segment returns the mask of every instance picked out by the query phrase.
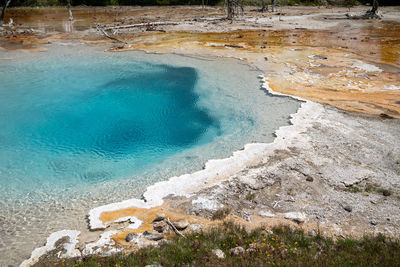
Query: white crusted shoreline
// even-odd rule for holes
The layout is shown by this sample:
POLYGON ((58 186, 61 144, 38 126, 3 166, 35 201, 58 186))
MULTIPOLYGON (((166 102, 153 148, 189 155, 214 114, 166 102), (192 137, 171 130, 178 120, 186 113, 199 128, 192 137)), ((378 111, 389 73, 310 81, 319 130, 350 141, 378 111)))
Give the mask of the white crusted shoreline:
POLYGON ((42 247, 37 248, 32 252, 31 257, 27 260, 23 261, 20 266, 22 267, 26 267, 34 265, 39 259, 43 255, 55 249, 56 247, 56 242, 62 238, 65 237, 69 238, 69 241, 63 244, 63 247, 65 251, 64 253, 59 253, 57 256, 60 258, 67 258, 80 256, 82 254, 75 247, 78 242, 78 236, 80 235, 80 231, 72 230, 62 230, 57 232, 52 233, 47 239, 46 244, 42 247))
MULTIPOLYGON (((290 121, 291 125, 282 126, 275 132, 276 137, 272 143, 256 143, 246 144, 243 150, 235 151, 231 157, 222 159, 213 159, 208 161, 205 165, 204 169, 190 174, 172 177, 165 181, 158 182, 148 187, 144 194, 144 200, 138 199, 131 199, 94 208, 89 211, 88 216, 90 230, 102 230, 107 228, 112 222, 103 223, 100 218, 102 212, 109 212, 134 207, 148 209, 162 205, 164 198, 170 195, 177 196, 189 196, 199 191, 204 188, 212 186, 222 182, 247 167, 261 162, 263 158, 273 153, 274 150, 286 148, 290 143, 291 140, 295 138, 315 121, 324 109, 322 105, 301 98, 283 94, 272 91, 267 80, 263 76, 259 76, 263 81, 262 87, 272 95, 289 97, 303 102, 297 112, 290 115, 290 121)), ((62 237, 69 236, 71 240, 76 240, 77 236, 80 232, 69 230, 64 230, 51 234, 46 245, 47 246, 36 249, 32 252, 31 258, 23 262, 20 266, 24 267, 33 265, 43 255, 54 249, 54 243, 62 237)), ((86 254, 90 254, 99 251, 88 248, 92 245, 90 242, 85 250, 86 254)), ((79 255, 72 253, 67 253, 64 257, 74 257, 79 255)))

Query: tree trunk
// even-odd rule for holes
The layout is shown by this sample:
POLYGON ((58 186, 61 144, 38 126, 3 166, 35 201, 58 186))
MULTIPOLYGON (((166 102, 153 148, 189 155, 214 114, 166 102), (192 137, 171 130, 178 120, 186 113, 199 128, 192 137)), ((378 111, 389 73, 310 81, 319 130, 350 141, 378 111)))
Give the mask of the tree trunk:
POLYGON ((264 12, 265 10, 265 0, 261 0, 261 12, 264 12))
POLYGON ((379 5, 378 0, 373 0, 372 3, 373 1, 372 5, 372 9, 370 10, 370 14, 373 15, 375 15, 378 9, 379 5))
POLYGON ((6 11, 7 8, 11 1, 12 0, 5 0, 5 4, 4 4, 0 18, 0 21, 3 22, 4 20, 5 15, 6 11))
POLYGON ((274 12, 275 12, 275 0, 271 0, 271 11, 274 12))
POLYGON ((227 19, 232 20, 233 18, 234 13, 233 0, 227 0, 227 19))
POLYGON ((72 21, 73 19, 71 8, 71 3, 70 1, 72 0, 67 0, 67 8, 69 16, 69 21, 72 21))

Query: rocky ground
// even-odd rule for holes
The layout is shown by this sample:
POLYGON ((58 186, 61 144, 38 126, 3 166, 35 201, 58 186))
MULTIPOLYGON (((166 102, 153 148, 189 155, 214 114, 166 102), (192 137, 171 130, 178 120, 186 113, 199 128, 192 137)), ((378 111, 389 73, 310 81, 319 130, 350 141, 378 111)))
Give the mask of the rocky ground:
POLYGON ((322 232, 327 235, 340 236, 347 235, 359 237, 365 234, 383 233, 392 236, 399 237, 400 211, 399 207, 400 195, 400 148, 397 141, 400 136, 398 130, 400 125, 398 120, 388 120, 381 118, 351 114, 326 107, 322 111, 299 136, 290 141, 286 149, 276 149, 258 165, 246 168, 221 184, 203 190, 186 199, 179 201, 179 206, 184 206, 187 213, 210 217, 222 208, 252 223, 271 225, 289 220, 302 224, 305 229, 322 232))
POLYGON ((75 22, 67 22, 62 9, 11 9, 9 14, 14 20, 13 25, 6 25, 1 28, 0 46, 4 49, 29 49, 44 50, 47 43, 69 40, 77 40, 94 45, 108 45, 112 51, 139 49, 151 52, 238 58, 264 71, 265 89, 306 99, 298 113, 292 116, 292 125, 279 129, 274 143, 247 147, 229 159, 229 163, 239 161, 225 169, 224 173, 218 172, 217 164, 211 164, 195 175, 181 177, 149 188, 144 195, 145 202, 138 200, 125 202, 98 209, 89 216, 89 228, 93 231, 79 232, 59 232, 49 237, 47 245, 35 251, 26 265, 31 264, 50 251, 52 256, 70 257, 98 253, 111 253, 122 250, 133 251, 142 246, 153 245, 173 235, 207 228, 226 220, 232 220, 252 228, 262 225, 269 227, 281 223, 303 228, 312 236, 317 232, 336 237, 381 233, 399 238, 400 231, 400 121, 395 118, 400 118, 400 8, 382 8, 383 20, 356 21, 347 19, 345 13, 364 13, 367 7, 341 8, 279 7, 276 13, 260 13, 249 7, 244 14, 233 22, 222 20, 224 14, 222 8, 178 7, 109 7, 90 10, 80 7, 73 10, 75 22), (105 28, 146 22, 178 22, 173 25, 148 25, 123 29, 114 28, 106 32, 118 41, 107 38, 94 26, 99 23, 105 28), (173 195, 157 190, 164 186, 177 188, 173 195), (182 182, 183 178, 193 178, 194 184, 182 182), (153 201, 157 192, 161 192, 157 201, 153 201), (47 22, 37 23, 43 16, 47 22), (165 218, 153 221, 162 214, 165 218))

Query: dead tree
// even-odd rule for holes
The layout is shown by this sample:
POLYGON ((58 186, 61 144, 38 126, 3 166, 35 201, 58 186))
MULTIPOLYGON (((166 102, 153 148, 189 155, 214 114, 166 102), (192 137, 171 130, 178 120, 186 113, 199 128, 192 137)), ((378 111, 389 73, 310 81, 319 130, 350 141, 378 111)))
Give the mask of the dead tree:
POLYGON ((72 21, 73 19, 71 8, 71 0, 67 0, 67 8, 69 16, 69 21, 72 21))
POLYGON ((4 19, 7 7, 8 7, 11 1, 12 0, 5 0, 5 1, 2 11, 0 18, 0 21, 3 22, 4 22, 4 19))
POLYGON ((261 9, 258 11, 263 12, 266 10, 268 11, 268 6, 265 5, 265 0, 261 0, 261 9))
POLYGON ((378 0, 372 0, 372 6, 371 10, 367 11, 367 15, 368 13, 370 16, 374 16, 378 15, 376 13, 378 9, 379 5, 378 0))
POLYGON ((240 14, 240 13, 242 14, 244 13, 244 9, 239 0, 227 0, 227 19, 232 20, 233 20, 234 16, 240 14))
POLYGON ((377 14, 378 9, 379 5, 378 0, 372 0, 372 6, 371 10, 369 10, 363 14, 361 15, 352 15, 346 14, 346 16, 350 19, 381 19, 381 16, 377 14))
MULTIPOLYGON (((260 12, 269 11, 268 9, 268 5, 265 5, 265 0, 261 0, 261 9, 259 10, 260 12)), ((271 0, 271 12, 275 12, 275 0, 271 0)))

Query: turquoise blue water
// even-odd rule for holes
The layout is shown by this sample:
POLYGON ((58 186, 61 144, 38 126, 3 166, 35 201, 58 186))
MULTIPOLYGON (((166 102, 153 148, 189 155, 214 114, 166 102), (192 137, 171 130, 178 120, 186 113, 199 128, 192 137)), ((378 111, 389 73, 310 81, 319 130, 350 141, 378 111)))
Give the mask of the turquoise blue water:
POLYGON ((28 257, 34 248, 42 245, 49 234, 62 229, 76 229, 87 232, 85 216, 92 207, 141 196, 147 186, 170 177, 200 170, 209 159, 228 157, 248 143, 273 141, 275 129, 288 124, 289 114, 297 112, 298 102, 286 98, 269 96, 262 88, 258 76, 260 71, 239 60, 198 56, 158 55, 135 51, 116 53, 104 52, 104 47, 90 47, 73 42, 59 43, 47 46, 46 52, 14 51, 0 51, 0 237, 0 266, 16 265, 28 257))
POLYGON ((149 63, 133 59, 127 62, 122 58, 116 58, 111 62, 101 62, 92 56, 62 58, 55 63, 53 58, 41 58, 34 62, 29 61, 12 68, 6 65, 0 66, 2 89, 0 93, 0 186, 0 192, 10 188, 20 191, 31 191, 38 187, 50 183, 54 186, 65 186, 69 183, 94 183, 108 179, 117 179, 123 176, 138 173, 163 159, 184 149, 211 141, 220 131, 217 119, 212 117, 207 111, 197 106, 198 96, 194 91, 198 78, 196 70, 191 67, 178 67, 149 63))

